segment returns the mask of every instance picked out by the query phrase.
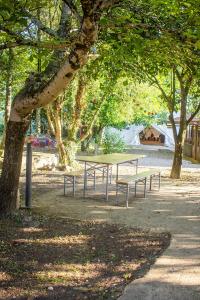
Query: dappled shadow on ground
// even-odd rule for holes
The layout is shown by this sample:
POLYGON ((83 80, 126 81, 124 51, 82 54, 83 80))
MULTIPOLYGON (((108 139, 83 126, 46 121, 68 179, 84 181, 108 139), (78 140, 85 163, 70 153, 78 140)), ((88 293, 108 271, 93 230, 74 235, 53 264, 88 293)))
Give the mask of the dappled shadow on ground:
POLYGON ((113 299, 120 295, 124 286, 133 279, 145 273, 155 261, 156 257, 160 255, 169 244, 171 236, 167 233, 156 233, 103 223, 77 221, 72 219, 62 218, 45 218, 37 215, 31 216, 26 214, 13 221, 0 221, 0 235, 1 239, 0 248, 1 253, 0 274, 0 284, 1 288, 0 299, 11 299, 15 296, 19 299, 29 299, 30 294, 35 299, 113 299))
POLYGON ((118 205, 116 205, 115 190, 115 185, 109 185, 109 198, 107 202, 105 199, 105 183, 103 184, 101 178, 97 182, 97 189, 93 191, 92 184, 87 191, 85 200, 83 197, 83 186, 79 184, 75 199, 72 196, 71 189, 67 193, 67 197, 63 197, 63 183, 58 189, 45 190, 49 193, 43 194, 46 186, 37 185, 33 192, 34 198, 33 204, 38 207, 38 211, 45 211, 45 213, 55 214, 79 219, 83 219, 107 221, 117 223, 123 223, 131 226, 135 226, 145 228, 165 229, 170 231, 172 229, 176 232, 187 232, 194 227, 198 226, 199 218, 198 208, 200 203, 200 198, 199 183, 195 181, 188 183, 184 181, 173 181, 168 178, 162 177, 161 191, 154 190, 148 193, 146 198, 142 198, 142 186, 138 191, 138 198, 134 198, 134 193, 130 195, 128 210, 125 206, 125 195, 119 194, 118 205))

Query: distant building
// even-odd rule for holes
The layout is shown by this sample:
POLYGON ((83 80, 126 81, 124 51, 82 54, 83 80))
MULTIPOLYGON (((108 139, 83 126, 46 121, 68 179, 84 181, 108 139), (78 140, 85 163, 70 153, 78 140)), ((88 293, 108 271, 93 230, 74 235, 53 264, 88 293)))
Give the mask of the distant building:
POLYGON ((190 123, 187 128, 186 138, 185 140, 184 149, 184 153, 185 155, 194 159, 198 161, 200 161, 200 118, 194 118, 190 123))
MULTIPOLYGON (((195 160, 200 161, 200 118, 196 117, 190 122, 191 123, 187 126, 186 139, 185 137, 184 148, 184 155, 194 159, 195 160)), ((178 116, 174 118, 174 119, 177 131, 178 132, 179 131, 180 117, 178 116)), ((170 123, 166 125, 168 128, 172 128, 172 126, 170 123)), ((188 114, 187 119, 190 117, 188 114)))

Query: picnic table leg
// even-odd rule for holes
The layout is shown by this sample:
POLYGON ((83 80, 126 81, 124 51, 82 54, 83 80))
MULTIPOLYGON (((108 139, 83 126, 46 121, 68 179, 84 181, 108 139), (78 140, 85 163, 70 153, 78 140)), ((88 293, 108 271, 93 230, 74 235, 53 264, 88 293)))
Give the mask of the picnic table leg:
POLYGON ((161 173, 159 171, 159 189, 160 191, 161 179, 161 173))
POLYGON ((106 177, 106 201, 108 201, 108 191, 109 177, 109 165, 107 165, 107 170, 106 174, 107 172, 106 177))
POLYGON ((118 184, 116 182, 116 205, 118 205, 118 184))
POLYGON ((138 159, 136 159, 136 174, 138 174, 138 159))
POLYGON ((128 208, 128 204, 129 194, 129 185, 127 185, 126 196, 126 208, 128 208))
POLYGON ((119 164, 117 164, 116 176, 116 180, 118 180, 119 172, 119 164))
POLYGON ((150 177, 150 188, 149 188, 151 192, 152 188, 152 180, 153 178, 151 174, 150 177))
POLYGON ((64 175, 64 197, 66 194, 66 185, 65 187, 66 181, 66 177, 64 175))
POLYGON ((94 190, 96 190, 96 172, 94 168, 94 190))
POLYGON ((146 198, 146 188, 147 182, 147 178, 145 178, 144 181, 144 198, 146 198))
POLYGON ((135 181, 135 199, 137 194, 136 188, 137 190, 137 181, 135 181))
POLYGON ((73 176, 72 181, 73 179, 73 197, 75 197, 75 186, 76 176, 73 176))
POLYGON ((109 168, 110 172, 109 177, 110 175, 110 184, 112 184, 112 166, 109 168))
POLYGON ((87 162, 85 162, 84 173, 84 189, 83 193, 84 199, 86 195, 87 181, 87 162))

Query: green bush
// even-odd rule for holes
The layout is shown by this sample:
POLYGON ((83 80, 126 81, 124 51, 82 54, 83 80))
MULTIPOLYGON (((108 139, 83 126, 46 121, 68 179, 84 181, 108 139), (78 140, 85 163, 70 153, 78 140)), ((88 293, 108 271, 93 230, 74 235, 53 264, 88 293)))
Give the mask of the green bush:
POLYGON ((125 148, 125 144, 121 138, 117 133, 106 133, 103 138, 102 147, 103 145, 103 153, 107 154, 112 153, 119 153, 124 152, 125 148))

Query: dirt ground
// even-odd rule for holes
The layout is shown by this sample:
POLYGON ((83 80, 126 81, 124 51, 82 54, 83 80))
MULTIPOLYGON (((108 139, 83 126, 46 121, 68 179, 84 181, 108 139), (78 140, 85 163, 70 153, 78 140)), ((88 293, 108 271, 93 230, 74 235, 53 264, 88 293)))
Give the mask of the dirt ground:
POLYGON ((63 300, 102 299, 116 299, 122 292, 126 284, 132 280, 141 276, 141 274, 145 274, 158 256, 168 247, 170 240, 170 235, 167 233, 156 233, 103 223, 81 221, 69 218, 49 218, 37 215, 33 215, 25 214, 10 222, 6 221, 0 221, 0 235, 1 239, 0 246, 1 255, 0 274, 0 299, 36 300, 55 299, 63 300))
MULTIPOLYGON (((143 154, 147 156, 139 161, 139 170, 143 170, 151 168, 161 169, 162 179, 161 189, 158 193, 155 188, 152 192, 147 194, 147 199, 130 197, 130 206, 128 210, 125 208, 124 195, 120 196, 119 206, 116 206, 115 193, 115 167, 113 170, 113 181, 109 188, 109 201, 105 202, 105 184, 100 177, 97 181, 97 187, 95 192, 92 187, 92 183, 89 184, 89 189, 86 194, 86 198, 83 198, 83 181, 77 188, 76 198, 73 198, 70 190, 67 197, 63 197, 63 176, 64 172, 56 171, 34 171, 33 176, 33 206, 35 210, 47 210, 49 214, 65 216, 85 220, 93 220, 104 221, 114 223, 118 223, 150 229, 151 228, 158 230, 167 229, 171 228, 173 213, 175 218, 177 223, 178 221, 175 216, 181 212, 180 207, 184 206, 186 198, 198 198, 200 195, 199 181, 200 183, 200 164, 194 164, 189 161, 183 160, 182 180, 173 180, 169 179, 170 167, 172 163, 172 153, 166 149, 162 150, 162 147, 147 147, 143 146, 143 148, 135 148, 128 151, 130 152, 143 154), (171 197, 176 198, 181 197, 181 201, 171 201, 171 197)), ((127 165, 120 167, 120 175, 130 174, 135 171, 127 165)), ((195 210, 196 208, 194 204, 191 208, 195 210)), ((185 225, 181 223, 180 226, 185 225)))
MULTIPOLYGON (((164 151, 154 148, 136 148, 129 151, 136 153, 144 154, 147 156, 140 161, 139 165, 141 170, 149 168, 159 168, 162 173, 162 180, 160 192, 155 189, 144 198, 140 197, 136 198, 130 197, 129 203, 130 207, 126 209, 123 195, 120 196, 120 201, 118 206, 116 206, 115 197, 115 185, 113 179, 113 184, 109 186, 109 199, 107 203, 105 200, 105 185, 100 177, 97 182, 97 189, 94 191, 91 184, 87 192, 86 198, 83 198, 83 184, 80 184, 75 198, 73 198, 70 190, 67 197, 63 196, 63 172, 57 171, 33 171, 33 211, 57 220, 71 222, 94 222, 95 226, 116 226, 117 230, 121 228, 137 228, 136 231, 161 234, 168 232, 172 233, 172 240, 169 248, 164 252, 160 258, 154 260, 155 264, 151 267, 149 272, 142 272, 137 280, 137 275, 130 275, 130 279, 122 283, 123 287, 132 279, 134 279, 133 283, 129 284, 120 298, 120 300, 137 300, 142 299, 148 300, 152 299, 157 300, 177 300, 200 299, 199 294, 200 263, 199 250, 200 233, 199 229, 200 221, 200 164, 194 164, 184 160, 181 180, 173 180, 169 179, 170 166, 172 162, 172 153, 169 151, 164 151)), ((75 294, 78 298, 67 297, 62 299, 87 299, 92 292, 87 290, 83 294, 75 294)), ((120 170, 120 174, 127 174, 133 171, 127 166, 123 166, 120 170)), ((90 299, 112 299, 109 293, 103 298, 98 298, 97 295, 90 299)), ((117 296, 122 293, 122 289, 120 292, 113 295, 113 299, 117 299, 117 296)), ((39 299, 61 299, 54 296, 51 298, 36 298, 39 299)), ((130 269, 124 274, 132 274, 130 269)), ((22 188, 23 186, 24 176, 22 176, 22 188)), ((114 180, 115 169, 112 176, 114 180)), ((113 249, 119 247, 115 244, 113 249)))

